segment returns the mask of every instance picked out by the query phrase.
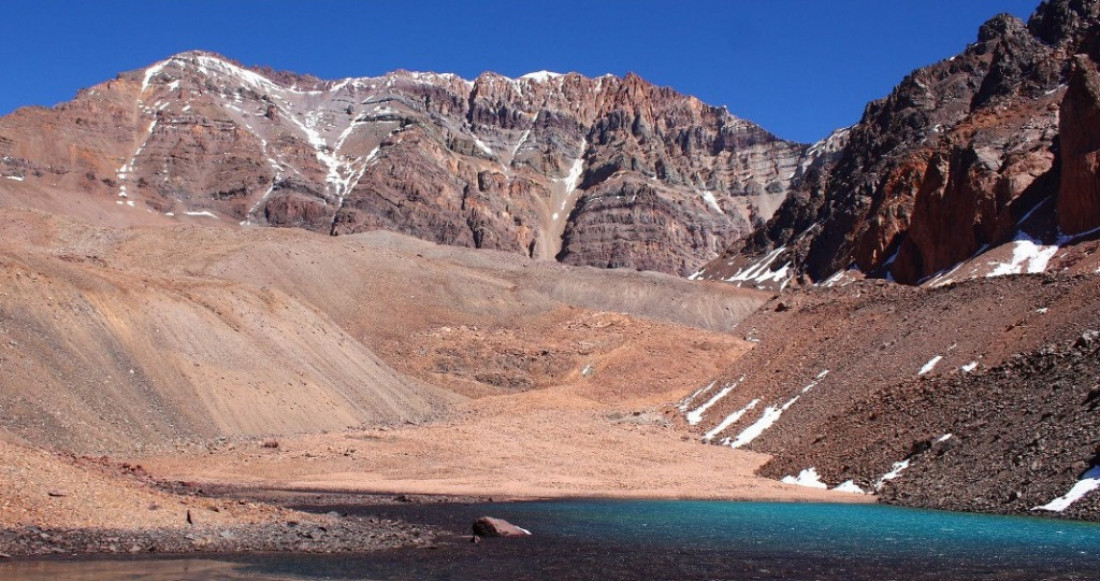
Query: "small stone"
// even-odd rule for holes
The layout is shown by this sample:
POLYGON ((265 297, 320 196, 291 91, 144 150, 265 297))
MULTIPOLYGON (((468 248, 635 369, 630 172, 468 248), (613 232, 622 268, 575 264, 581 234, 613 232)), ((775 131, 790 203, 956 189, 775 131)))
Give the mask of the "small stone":
POLYGON ((56 489, 52 489, 47 492, 48 496, 53 497, 64 497, 68 496, 68 493, 64 491, 56 489))

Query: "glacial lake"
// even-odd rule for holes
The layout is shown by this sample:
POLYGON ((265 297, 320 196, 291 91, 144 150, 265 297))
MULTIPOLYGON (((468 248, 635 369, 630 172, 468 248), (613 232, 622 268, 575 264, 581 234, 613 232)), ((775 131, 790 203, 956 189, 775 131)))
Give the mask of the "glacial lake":
POLYGON ((434 549, 412 549, 370 554, 338 555, 267 554, 116 558, 58 558, 0 563, 0 580, 38 581, 47 579, 184 581, 217 579, 310 580, 548 580, 710 580, 967 580, 1100 579, 1100 524, 1022 517, 986 516, 870 505, 687 501, 635 501, 573 500, 471 505, 404 505, 381 507, 344 506, 335 510, 354 514, 404 518, 412 522, 438 525, 455 532, 456 538, 434 549), (482 514, 501 517, 532 531, 533 537, 521 539, 487 539, 477 544, 468 543, 470 522, 482 514))

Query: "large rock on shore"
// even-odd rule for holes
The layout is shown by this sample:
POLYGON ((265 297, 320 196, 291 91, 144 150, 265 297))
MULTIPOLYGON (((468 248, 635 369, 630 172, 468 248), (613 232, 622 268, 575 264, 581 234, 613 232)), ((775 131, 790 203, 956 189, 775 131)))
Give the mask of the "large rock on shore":
POLYGON ((480 537, 508 538, 511 537, 523 537, 532 535, 529 531, 498 518, 485 516, 477 519, 472 526, 474 535, 480 537))

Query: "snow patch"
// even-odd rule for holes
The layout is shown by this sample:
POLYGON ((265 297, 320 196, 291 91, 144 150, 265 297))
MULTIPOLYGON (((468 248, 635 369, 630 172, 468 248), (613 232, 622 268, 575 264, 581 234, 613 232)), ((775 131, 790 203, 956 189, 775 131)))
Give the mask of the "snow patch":
POLYGON ((169 61, 165 60, 155 64, 146 69, 143 79, 142 88, 143 93, 149 86, 152 78, 162 70, 169 61))
POLYGON ((834 491, 849 493, 868 494, 852 480, 848 480, 833 488, 834 491))
POLYGON ((218 216, 211 212, 207 211, 187 211, 183 213, 188 216, 203 217, 208 217, 218 219, 218 216))
POLYGON ((477 137, 473 136, 474 143, 479 149, 489 156, 493 156, 494 154, 491 148, 477 137))
POLYGON ((581 149, 581 155, 576 158, 573 163, 567 176, 563 178, 566 185, 566 191, 569 195, 576 190, 580 183, 581 177, 583 173, 583 155, 586 148, 586 142, 582 142, 581 149))
POLYGON ((544 70, 523 75, 518 79, 532 81, 538 83, 545 83, 552 79, 556 79, 564 76, 563 74, 544 70))
POLYGON ((937 355, 933 357, 919 370, 917 375, 920 376, 924 375, 932 371, 941 360, 942 360, 943 356, 937 355))
POLYGON ((16 181, 20 181, 20 182, 24 181, 24 176, 10 175, 9 176, 5 176, 6 179, 16 181))
POLYGON ((1020 232, 1014 241, 1013 255, 1010 262, 1002 263, 990 262, 989 264, 995 267, 985 276, 993 277, 1025 273, 1037 274, 1045 272, 1049 262, 1059 249, 1059 245, 1044 245, 1038 240, 1031 237, 1025 233, 1020 232))
POLYGON ((960 367, 961 370, 966 373, 969 373, 973 371, 978 367, 979 363, 977 361, 973 361, 969 363, 960 367))
POLYGON ((516 144, 513 148, 511 152, 510 159, 513 161, 518 152, 521 147, 527 140, 532 130, 528 129, 529 130, 525 130, 516 144))
POLYGON ((874 485, 874 491, 882 490, 881 489, 885 483, 898 477, 905 469, 909 467, 910 462, 909 458, 895 463, 894 463, 890 471, 885 474, 876 481, 874 485))
POLYGON ((701 192, 701 196, 706 203, 717 212, 724 215, 725 213, 719 205, 717 200, 712 191, 707 190, 701 192))
POLYGON ((796 476, 786 476, 781 479, 781 482, 791 484, 813 488, 822 489, 827 489, 828 487, 825 483, 821 481, 815 467, 810 467, 803 470, 796 476))
POLYGON ((1061 512, 1086 495, 1100 487, 1100 466, 1094 466, 1083 475, 1082 479, 1077 482, 1065 495, 1054 499, 1047 504, 1035 507, 1031 510, 1041 510, 1055 512, 1061 512))

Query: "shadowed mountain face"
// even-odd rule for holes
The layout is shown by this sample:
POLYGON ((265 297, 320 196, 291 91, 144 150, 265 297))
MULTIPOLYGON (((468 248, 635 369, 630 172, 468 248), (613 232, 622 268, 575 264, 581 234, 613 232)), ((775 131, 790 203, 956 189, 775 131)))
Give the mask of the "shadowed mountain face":
POLYGON ((487 72, 471 82, 452 75, 398 71, 381 77, 324 81, 311 77, 245 67, 214 54, 189 51, 81 92, 74 100, 51 109, 24 108, 0 120, 0 185, 14 203, 34 207, 40 197, 82 196, 115 201, 117 211, 250 225, 293 226, 335 236, 386 228, 443 244, 504 250, 579 265, 641 268, 685 275, 751 230, 753 222, 768 218, 785 197, 806 147, 779 139, 747 121, 666 88, 655 87, 636 76, 591 78, 543 72, 512 79, 487 72))
POLYGON ((869 103, 860 122, 832 139, 835 151, 821 157, 769 222, 703 270, 704 278, 734 278, 765 256, 767 275, 786 266, 784 273, 766 278, 819 282, 850 266, 866 274, 914 284, 958 266, 985 251, 1007 243, 1058 246, 1100 225, 1095 138, 1100 111, 1097 84, 1096 24, 1100 23, 1100 3, 1089 0, 1053 0, 1042 3, 1027 25, 1010 15, 998 15, 981 26, 977 40, 959 55, 911 73, 887 98, 869 103))

